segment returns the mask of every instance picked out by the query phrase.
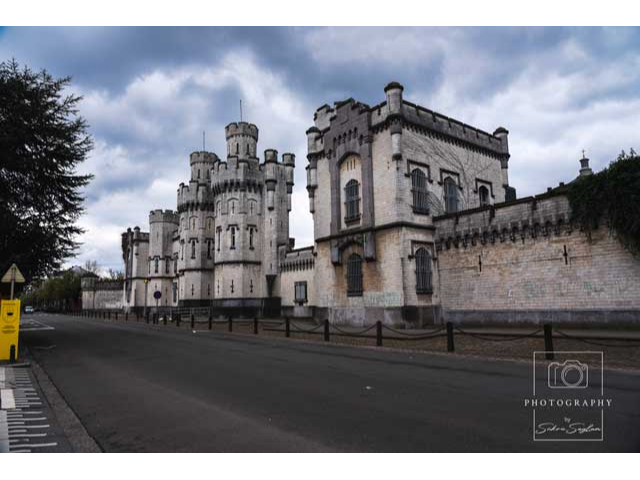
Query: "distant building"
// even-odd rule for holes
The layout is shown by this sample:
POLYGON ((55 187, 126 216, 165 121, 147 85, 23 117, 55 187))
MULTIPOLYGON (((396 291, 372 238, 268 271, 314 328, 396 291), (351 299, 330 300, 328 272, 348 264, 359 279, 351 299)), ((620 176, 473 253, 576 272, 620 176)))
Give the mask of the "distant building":
MULTIPOLYGON (((640 316, 640 264, 601 228, 590 241, 572 225, 565 185, 534 197, 516 199, 515 189, 509 185, 509 132, 501 127, 490 134, 404 100, 402 86, 394 81, 385 88, 386 100, 372 107, 351 99, 317 109, 312 127, 308 129, 307 187, 314 224, 314 245, 295 250, 288 234, 295 156, 266 149, 263 160, 257 158, 258 128, 248 123, 232 123, 226 127, 227 153, 225 162, 209 151, 191 153, 191 181, 178 189, 177 211, 151 211, 149 234, 136 227, 122 234, 125 271, 123 307, 130 310, 156 306, 155 292, 162 294, 157 306, 212 307, 216 313, 311 316, 333 322, 366 325, 379 321, 399 325, 425 325, 445 321, 481 321, 538 322, 542 320, 632 322, 640 316)), ((582 158, 580 175, 591 175, 588 159, 582 158)))

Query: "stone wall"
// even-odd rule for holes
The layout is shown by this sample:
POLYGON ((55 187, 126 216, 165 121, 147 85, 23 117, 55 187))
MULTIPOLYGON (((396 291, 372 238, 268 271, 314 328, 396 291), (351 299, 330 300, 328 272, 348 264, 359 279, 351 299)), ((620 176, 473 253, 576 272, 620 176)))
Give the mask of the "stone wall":
POLYGON ((121 310, 123 307, 123 294, 124 282, 118 281, 102 281, 92 278, 88 278, 82 280, 82 306, 83 310, 121 310))
POLYGON ((585 234, 571 224, 568 200, 561 190, 500 205, 493 209, 478 209, 461 215, 436 218, 439 284, 445 321, 472 323, 522 323, 565 322, 588 324, 596 322, 624 324, 640 322, 640 261, 622 248, 605 227, 600 227, 589 240, 585 234))

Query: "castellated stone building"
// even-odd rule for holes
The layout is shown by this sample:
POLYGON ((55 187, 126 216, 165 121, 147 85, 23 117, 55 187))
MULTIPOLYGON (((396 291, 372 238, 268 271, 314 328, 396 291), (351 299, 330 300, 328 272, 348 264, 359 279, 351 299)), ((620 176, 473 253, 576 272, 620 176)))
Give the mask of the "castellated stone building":
MULTIPOLYGON (((137 227, 123 234, 123 256, 126 274, 122 304, 129 311, 156 306, 156 292, 160 292, 158 307, 211 307, 214 314, 305 316, 337 323, 368 325, 379 320, 391 325, 420 326, 444 322, 539 322, 543 321, 628 323, 640 321, 640 263, 602 227, 590 239, 572 224, 566 184, 536 196, 519 199, 509 183, 509 132, 500 126, 491 134, 404 100, 404 88, 394 81, 384 88, 386 99, 373 107, 351 99, 319 107, 307 132, 307 188, 314 227, 314 245, 296 250, 288 232, 295 156, 266 149, 262 161, 257 157, 258 127, 244 122, 228 124, 226 161, 209 152, 194 152, 190 158, 191 180, 178 188, 177 211, 151 211, 148 234, 137 227)), ((589 160, 583 157, 579 175, 590 175, 589 160)))

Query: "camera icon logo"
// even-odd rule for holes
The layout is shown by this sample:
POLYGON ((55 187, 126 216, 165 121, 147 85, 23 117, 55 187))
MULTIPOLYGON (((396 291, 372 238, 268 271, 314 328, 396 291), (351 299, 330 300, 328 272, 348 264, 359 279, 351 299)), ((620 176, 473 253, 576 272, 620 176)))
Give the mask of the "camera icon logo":
POLYGON ((555 362, 550 363, 548 367, 548 384, 549 388, 560 389, 583 389, 588 387, 588 365, 576 360, 567 360, 563 363, 555 362))

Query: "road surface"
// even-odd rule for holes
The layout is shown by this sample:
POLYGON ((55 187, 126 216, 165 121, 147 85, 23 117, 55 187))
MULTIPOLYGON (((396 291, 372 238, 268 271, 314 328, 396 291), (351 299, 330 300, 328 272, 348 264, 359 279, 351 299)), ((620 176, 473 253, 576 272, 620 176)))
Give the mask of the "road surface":
POLYGON ((37 313, 32 318, 55 329, 26 331, 21 336, 89 433, 104 451, 144 452, 185 451, 192 452, 359 451, 640 451, 640 375, 627 372, 605 372, 606 396, 613 399, 613 406, 605 412, 604 442, 532 442, 532 412, 522 404, 532 394, 532 369, 530 364, 441 355, 358 348, 218 332, 192 332, 187 329, 43 314, 37 313))

